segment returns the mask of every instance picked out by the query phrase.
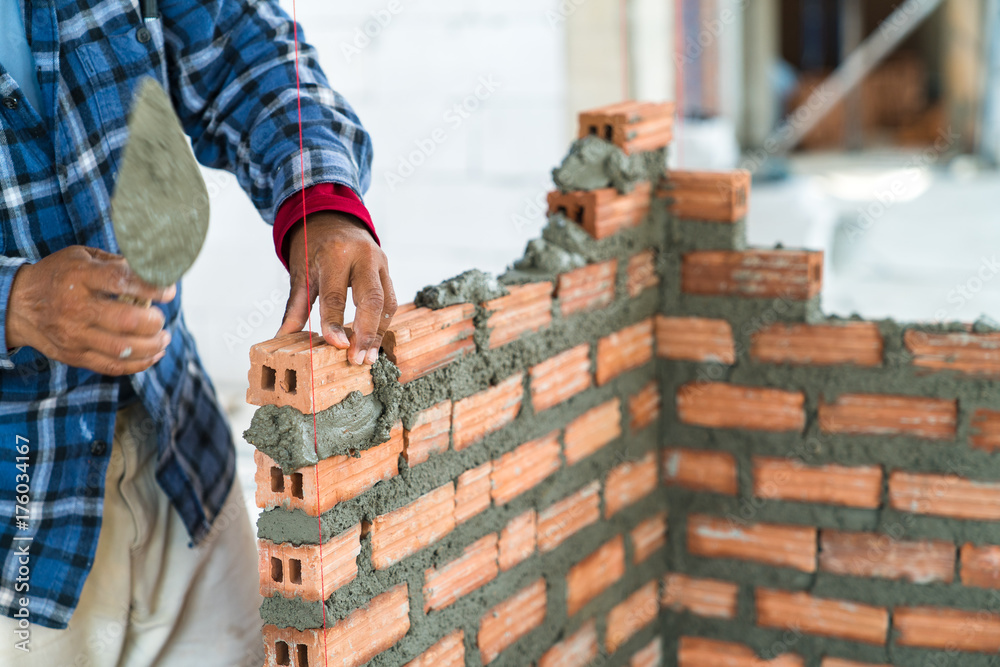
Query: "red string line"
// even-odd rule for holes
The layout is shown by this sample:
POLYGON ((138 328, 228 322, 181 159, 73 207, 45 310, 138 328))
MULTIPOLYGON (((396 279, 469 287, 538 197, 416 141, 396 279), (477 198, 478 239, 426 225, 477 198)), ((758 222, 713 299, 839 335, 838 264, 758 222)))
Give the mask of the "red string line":
MULTIPOLYGON (((312 306, 312 296, 310 282, 308 240, 306 186, 301 90, 297 12, 296 1, 292 0, 292 9, 296 84, 298 129, 299 135, 302 215, 304 246, 304 254, 306 265, 307 319, 310 362, 310 388, 315 451, 317 464, 319 460, 315 392, 315 384, 313 354, 313 330, 311 322, 312 306)), ((319 466, 315 464, 315 490, 319 553, 320 590, 325 593, 322 519, 320 509, 320 495, 319 466)), ((323 662, 325 667, 328 665, 327 629, 327 617, 325 600, 321 594, 323 630, 323 662)))
POLYGON ((628 12, 628 0, 620 0, 620 33, 621 55, 622 99, 625 101, 630 100, 629 93, 630 89, 629 82, 630 69, 629 64, 628 12))
POLYGON ((676 26, 675 35, 676 42, 675 47, 675 60, 676 66, 675 85, 676 121, 675 125, 674 142, 677 148, 677 167, 681 169, 682 165, 683 148, 680 139, 684 116, 684 100, 685 68, 684 55, 685 51, 684 0, 675 0, 675 22, 676 26))

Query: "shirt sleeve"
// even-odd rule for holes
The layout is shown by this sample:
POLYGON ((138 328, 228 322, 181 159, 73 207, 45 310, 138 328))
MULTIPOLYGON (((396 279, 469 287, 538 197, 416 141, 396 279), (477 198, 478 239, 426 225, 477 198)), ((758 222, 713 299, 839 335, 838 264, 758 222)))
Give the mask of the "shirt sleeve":
POLYGON ((8 370, 13 369, 15 365, 10 358, 16 351, 7 348, 6 337, 6 317, 11 289, 17 271, 24 265, 30 262, 24 258, 0 256, 0 312, 0 351, 0 369, 8 370))
POLYGON ((370 185, 371 140, 351 106, 330 86, 303 31, 274 0, 160 0, 167 73, 171 96, 200 163, 233 172, 267 223, 273 223, 280 206, 294 194, 319 183, 342 183, 360 198, 370 185), (302 128, 300 148, 299 116, 300 100, 302 128), (296 32, 298 37, 298 69, 296 65, 296 32))
POLYGON ((376 242, 380 243, 369 212, 359 197, 346 185, 331 183, 324 183, 307 188, 304 192, 304 198, 301 191, 288 198, 279 208, 274 222, 273 235, 276 253, 287 270, 288 266, 288 252, 285 246, 289 233, 304 217, 320 211, 338 212, 352 215, 364 223, 376 242))

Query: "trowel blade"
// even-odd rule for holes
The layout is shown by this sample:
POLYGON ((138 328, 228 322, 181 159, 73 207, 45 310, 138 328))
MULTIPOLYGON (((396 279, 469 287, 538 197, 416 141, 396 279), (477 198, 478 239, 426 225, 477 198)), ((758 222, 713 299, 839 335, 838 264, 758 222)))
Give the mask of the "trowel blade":
POLYGON ((201 250, 207 233, 209 220, 209 197, 203 178, 169 98, 157 80, 147 77, 140 82, 128 123, 129 137, 111 204, 112 222, 121 252, 134 272, 147 283, 163 287, 175 284, 191 266, 201 250))

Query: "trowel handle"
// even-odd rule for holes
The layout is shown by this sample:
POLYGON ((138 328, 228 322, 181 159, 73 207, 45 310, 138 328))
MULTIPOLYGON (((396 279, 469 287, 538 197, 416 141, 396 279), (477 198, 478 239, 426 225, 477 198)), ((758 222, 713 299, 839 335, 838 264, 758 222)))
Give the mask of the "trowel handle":
POLYGON ((120 302, 145 308, 151 307, 152 301, 148 299, 141 299, 128 295, 119 295, 117 300, 120 302))

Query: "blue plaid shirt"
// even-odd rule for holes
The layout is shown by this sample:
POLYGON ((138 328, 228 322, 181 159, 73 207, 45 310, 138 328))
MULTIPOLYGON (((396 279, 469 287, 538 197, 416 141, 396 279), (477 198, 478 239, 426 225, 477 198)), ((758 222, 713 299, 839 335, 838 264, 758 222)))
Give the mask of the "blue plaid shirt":
MULTIPOLYGON (((136 0, 12 0, 20 5, 37 70, 42 109, 35 109, 0 62, 0 307, 5 311, 13 278, 19 267, 73 244, 118 251, 109 216, 110 200, 127 135, 126 118, 135 85, 142 76, 156 76, 168 91, 201 163, 233 172, 268 223, 282 203, 301 189, 292 21, 273 0, 160 0, 161 19, 143 24, 136 0)), ((32 624, 64 629, 72 614, 94 558, 101 523, 104 483, 117 411, 126 395, 137 396, 149 413, 158 438, 157 478, 196 541, 207 534, 230 488, 236 464, 231 436, 180 310, 179 298, 163 308, 173 338, 167 354, 154 368, 126 379, 107 377, 52 361, 30 348, 5 349, 4 317, 0 315, 0 610, 12 617, 27 603, 32 624)), ((368 187, 371 150, 369 139, 351 108, 328 85, 310 46, 301 47, 306 184, 341 183, 361 194, 368 187)))

